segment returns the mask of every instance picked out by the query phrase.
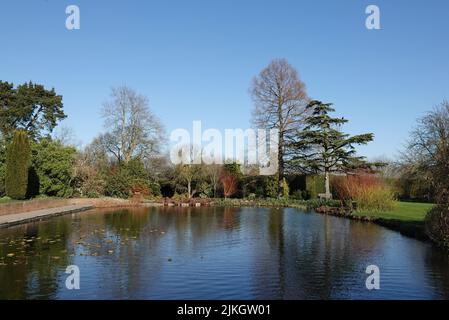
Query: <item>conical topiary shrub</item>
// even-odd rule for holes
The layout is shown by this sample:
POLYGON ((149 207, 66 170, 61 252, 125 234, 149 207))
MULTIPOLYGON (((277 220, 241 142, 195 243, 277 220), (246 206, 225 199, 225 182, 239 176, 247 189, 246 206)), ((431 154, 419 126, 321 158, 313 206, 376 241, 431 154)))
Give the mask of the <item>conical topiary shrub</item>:
POLYGON ((28 182, 28 175, 31 159, 31 150, 27 132, 22 130, 20 130, 15 132, 13 139, 7 150, 6 163, 6 172, 5 181, 6 195, 13 199, 21 200, 26 198, 28 182))

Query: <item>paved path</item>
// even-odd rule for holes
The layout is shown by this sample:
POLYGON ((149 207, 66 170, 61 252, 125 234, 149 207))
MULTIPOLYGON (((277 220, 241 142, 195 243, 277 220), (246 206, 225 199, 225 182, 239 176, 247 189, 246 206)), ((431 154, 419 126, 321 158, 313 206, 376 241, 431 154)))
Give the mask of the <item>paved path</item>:
POLYGON ((0 228, 5 228, 16 225, 50 218, 51 217, 67 214, 79 212, 88 210, 94 207, 90 205, 71 205, 69 206, 59 207, 39 210, 21 213, 0 216, 0 228))

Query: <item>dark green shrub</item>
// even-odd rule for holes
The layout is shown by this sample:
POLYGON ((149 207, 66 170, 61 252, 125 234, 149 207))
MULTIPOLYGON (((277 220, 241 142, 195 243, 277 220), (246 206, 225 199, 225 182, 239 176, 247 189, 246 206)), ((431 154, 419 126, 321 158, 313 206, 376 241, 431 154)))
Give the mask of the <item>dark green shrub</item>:
POLYGON ((290 195, 290 189, 287 181, 284 177, 282 183, 282 196, 284 199, 288 199, 290 195))
POLYGON ((292 195, 299 190, 300 191, 305 190, 306 188, 306 175, 300 174, 288 174, 290 175, 286 175, 286 177, 290 190, 290 194, 292 195))
POLYGON ((6 192, 5 187, 6 165, 6 148, 5 143, 0 137, 0 197, 1 197, 5 196, 6 192))
POLYGON ((69 197, 73 195, 74 191, 74 181, 75 173, 74 171, 76 158, 76 152, 75 148, 62 145, 60 142, 47 139, 43 139, 38 142, 33 144, 33 160, 32 162, 34 171, 30 170, 30 179, 29 194, 32 196, 37 195, 36 188, 39 190, 39 194, 43 195, 59 197, 69 197))
POLYGON ((306 200, 310 198, 309 194, 308 194, 307 190, 295 190, 290 197, 291 199, 298 200, 306 200))
POLYGON ((447 204, 443 205, 439 205, 430 210, 427 214, 425 219, 426 233, 432 241, 441 247, 447 250, 449 249, 449 209, 447 204))
POLYGON ((112 169, 106 179, 105 193, 107 196, 123 198, 129 198, 135 191, 145 195, 161 196, 161 189, 158 183, 150 179, 149 175, 142 162, 139 158, 134 158, 127 163, 123 163, 112 169))
POLYGON ((5 182, 6 194, 13 199, 21 200, 26 198, 28 185, 28 175, 31 157, 31 151, 27 133, 22 130, 15 132, 13 139, 7 150, 5 182))
POLYGON ((210 184, 204 181, 197 185, 198 190, 197 191, 200 198, 210 198, 213 196, 213 192, 212 187, 210 184))
POLYGON ((5 164, 1 163, 0 164, 0 197, 3 197, 6 193, 5 186, 5 182, 6 168, 5 164))
POLYGON ((151 181, 150 183, 150 187, 151 195, 155 196, 157 197, 162 196, 161 187, 159 183, 155 181, 151 181))
POLYGON ((326 192, 325 191, 325 180, 324 175, 308 175, 310 176, 306 176, 306 189, 308 193, 309 199, 316 199, 318 198, 318 194, 326 192))
POLYGON ((266 177, 265 184, 265 197, 270 198, 277 198, 278 196, 278 181, 277 176, 268 176, 270 177, 266 177))
POLYGON ((313 199, 306 201, 307 208, 310 210, 314 210, 318 208, 323 206, 330 207, 341 207, 341 202, 337 200, 325 199, 313 199))
POLYGON ((132 180, 126 168, 120 167, 118 169, 112 170, 106 180, 105 195, 112 197, 125 198, 129 198, 131 195, 132 184, 132 180))
POLYGON ((32 165, 29 169, 28 173, 28 177, 27 198, 31 198, 35 197, 39 195, 39 190, 40 186, 39 177, 34 167, 32 165))

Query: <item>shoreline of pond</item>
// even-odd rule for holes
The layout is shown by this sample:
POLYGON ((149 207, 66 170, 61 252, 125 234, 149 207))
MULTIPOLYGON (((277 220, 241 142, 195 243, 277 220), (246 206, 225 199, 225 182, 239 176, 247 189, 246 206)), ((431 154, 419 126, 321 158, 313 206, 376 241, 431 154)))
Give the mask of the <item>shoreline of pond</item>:
MULTIPOLYGON (((48 219, 61 215, 101 208, 156 207, 162 206, 169 207, 177 206, 173 203, 167 205, 166 201, 162 202, 154 201, 136 201, 132 199, 128 200, 113 198, 76 198, 72 199, 51 199, 35 200, 9 203, 0 205, 0 228, 6 228, 10 226, 48 219), (30 208, 35 208, 35 210, 30 210, 30 208), (16 212, 10 212, 16 210, 16 212)), ((208 199, 208 201, 203 200, 195 202, 194 205, 187 203, 178 207, 202 207, 206 206, 217 207, 254 207, 277 208, 293 208, 315 213, 350 219, 357 221, 374 223, 400 233, 405 236, 426 242, 430 240, 425 231, 424 222, 416 221, 403 221, 395 219, 386 219, 373 216, 367 216, 357 215, 347 211, 325 206, 317 206, 317 202, 302 200, 258 199, 255 200, 243 199, 208 199)))

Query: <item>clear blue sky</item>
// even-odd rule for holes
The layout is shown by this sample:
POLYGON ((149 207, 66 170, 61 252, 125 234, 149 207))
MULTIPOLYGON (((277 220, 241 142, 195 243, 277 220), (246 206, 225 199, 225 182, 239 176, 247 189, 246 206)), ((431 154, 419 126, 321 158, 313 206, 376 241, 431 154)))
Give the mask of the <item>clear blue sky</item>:
POLYGON ((192 120, 201 120, 206 128, 248 128, 253 103, 247 93, 251 79, 275 57, 285 57, 297 68, 312 98, 335 103, 338 113, 351 120, 345 129, 351 133, 375 132, 375 141, 360 151, 371 158, 379 155, 394 156, 403 145, 416 118, 449 96, 449 0, 414 1, 394 0, 262 1, 207 0, 201 1, 144 1, 54 0, 12 1, 0 0, 0 79, 18 84, 31 80, 56 89, 63 96, 68 119, 62 123, 75 131, 78 140, 87 143, 104 128, 100 113, 102 102, 108 98, 110 87, 125 84, 148 96, 153 110, 163 121, 168 132, 176 128, 191 128, 192 120), (65 7, 71 4, 79 5, 81 12, 81 30, 69 31, 65 28, 65 7), (370 31, 365 28, 365 7, 370 4, 379 5, 381 12, 381 30, 370 31))

